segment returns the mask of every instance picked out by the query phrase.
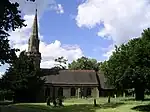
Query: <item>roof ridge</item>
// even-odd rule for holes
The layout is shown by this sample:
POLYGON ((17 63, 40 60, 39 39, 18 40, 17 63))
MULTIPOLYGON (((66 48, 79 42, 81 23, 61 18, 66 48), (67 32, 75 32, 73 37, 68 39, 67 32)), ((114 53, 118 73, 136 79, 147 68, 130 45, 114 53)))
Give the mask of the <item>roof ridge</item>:
POLYGON ((96 72, 93 70, 62 70, 60 71, 67 72, 65 71, 76 72, 96 72))

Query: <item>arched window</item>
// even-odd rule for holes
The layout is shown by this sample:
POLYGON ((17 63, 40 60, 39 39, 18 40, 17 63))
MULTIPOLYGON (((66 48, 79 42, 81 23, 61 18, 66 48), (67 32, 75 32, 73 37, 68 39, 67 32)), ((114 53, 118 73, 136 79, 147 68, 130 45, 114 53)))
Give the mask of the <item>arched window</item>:
POLYGON ((63 96, 63 88, 61 86, 58 90, 58 96, 63 96))
POLYGON ((75 88, 71 88, 71 96, 75 96, 76 94, 76 89, 75 88))
POLYGON ((87 96, 91 96, 91 88, 87 88, 87 96))

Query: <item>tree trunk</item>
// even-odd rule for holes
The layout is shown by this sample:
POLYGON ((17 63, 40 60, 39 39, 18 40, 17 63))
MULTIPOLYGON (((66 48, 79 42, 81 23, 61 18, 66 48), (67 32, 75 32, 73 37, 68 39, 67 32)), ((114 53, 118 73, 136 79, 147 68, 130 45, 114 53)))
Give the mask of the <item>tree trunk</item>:
POLYGON ((139 86, 140 87, 136 87, 135 90, 135 100, 144 100, 144 93, 145 89, 139 86))

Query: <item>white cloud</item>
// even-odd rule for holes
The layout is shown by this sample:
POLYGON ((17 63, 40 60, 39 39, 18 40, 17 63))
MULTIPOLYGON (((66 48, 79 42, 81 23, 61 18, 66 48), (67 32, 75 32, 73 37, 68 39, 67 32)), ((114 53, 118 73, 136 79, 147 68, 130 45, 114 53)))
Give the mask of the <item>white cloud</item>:
POLYGON ((107 47, 109 48, 101 48, 102 51, 106 53, 103 54, 104 58, 105 56, 107 61, 109 58, 112 54, 112 52, 116 51, 115 50, 114 45, 112 44, 107 47))
POLYGON ((78 6, 78 13, 76 17, 77 24, 79 27, 83 27, 94 28, 95 26, 103 24, 104 26, 104 28, 99 30, 98 35, 98 36, 111 38, 115 44, 119 44, 118 45, 125 42, 134 37, 139 37, 142 31, 142 30, 150 26, 150 4, 148 0, 85 0, 87 1, 83 3, 78 6))
POLYGON ((25 23, 27 26, 20 29, 17 29, 9 34, 12 35, 8 38, 10 39, 11 43, 16 44, 23 44, 25 41, 26 43, 29 37, 30 32, 31 34, 31 30, 30 30, 32 26, 34 17, 34 15, 25 15, 24 18, 26 20, 25 23))
POLYGON ((63 14, 64 12, 64 10, 61 4, 58 4, 56 8, 57 13, 63 14))
POLYGON ((61 45, 61 42, 57 40, 56 41, 50 44, 47 44, 43 42, 41 42, 40 47, 40 51, 42 55, 42 61, 41 66, 42 68, 47 67, 49 67, 47 68, 54 66, 52 65, 57 64, 54 62, 54 58, 55 59, 61 56, 65 57, 70 62, 82 56, 83 56, 82 51, 79 47, 75 45, 71 45, 67 46, 61 45))

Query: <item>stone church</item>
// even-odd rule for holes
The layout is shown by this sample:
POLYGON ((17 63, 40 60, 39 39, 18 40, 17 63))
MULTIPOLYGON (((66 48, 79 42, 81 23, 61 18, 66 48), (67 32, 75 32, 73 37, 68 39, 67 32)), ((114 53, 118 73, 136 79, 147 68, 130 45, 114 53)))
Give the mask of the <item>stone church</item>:
POLYGON ((40 68, 41 58, 41 54, 39 51, 39 45, 40 41, 38 35, 38 31, 37 14, 37 10, 36 12, 33 24, 32 32, 28 42, 28 50, 26 53, 28 56, 34 59, 34 64, 37 66, 34 66, 38 69, 41 69, 42 73, 42 77, 40 78, 45 78, 45 84, 43 88, 40 93, 38 93, 37 101, 46 101, 44 100, 48 97, 57 97, 61 96, 66 98, 77 97, 79 98, 84 97, 94 97, 107 96, 107 92, 112 89, 110 88, 105 84, 105 80, 106 80, 103 74, 101 73, 98 74, 98 77, 96 77, 96 74, 94 70, 60 70, 59 73, 56 74, 53 69, 46 69, 40 68), (98 89, 98 85, 99 87, 98 80, 100 81, 100 87, 101 89, 99 93, 98 89))

